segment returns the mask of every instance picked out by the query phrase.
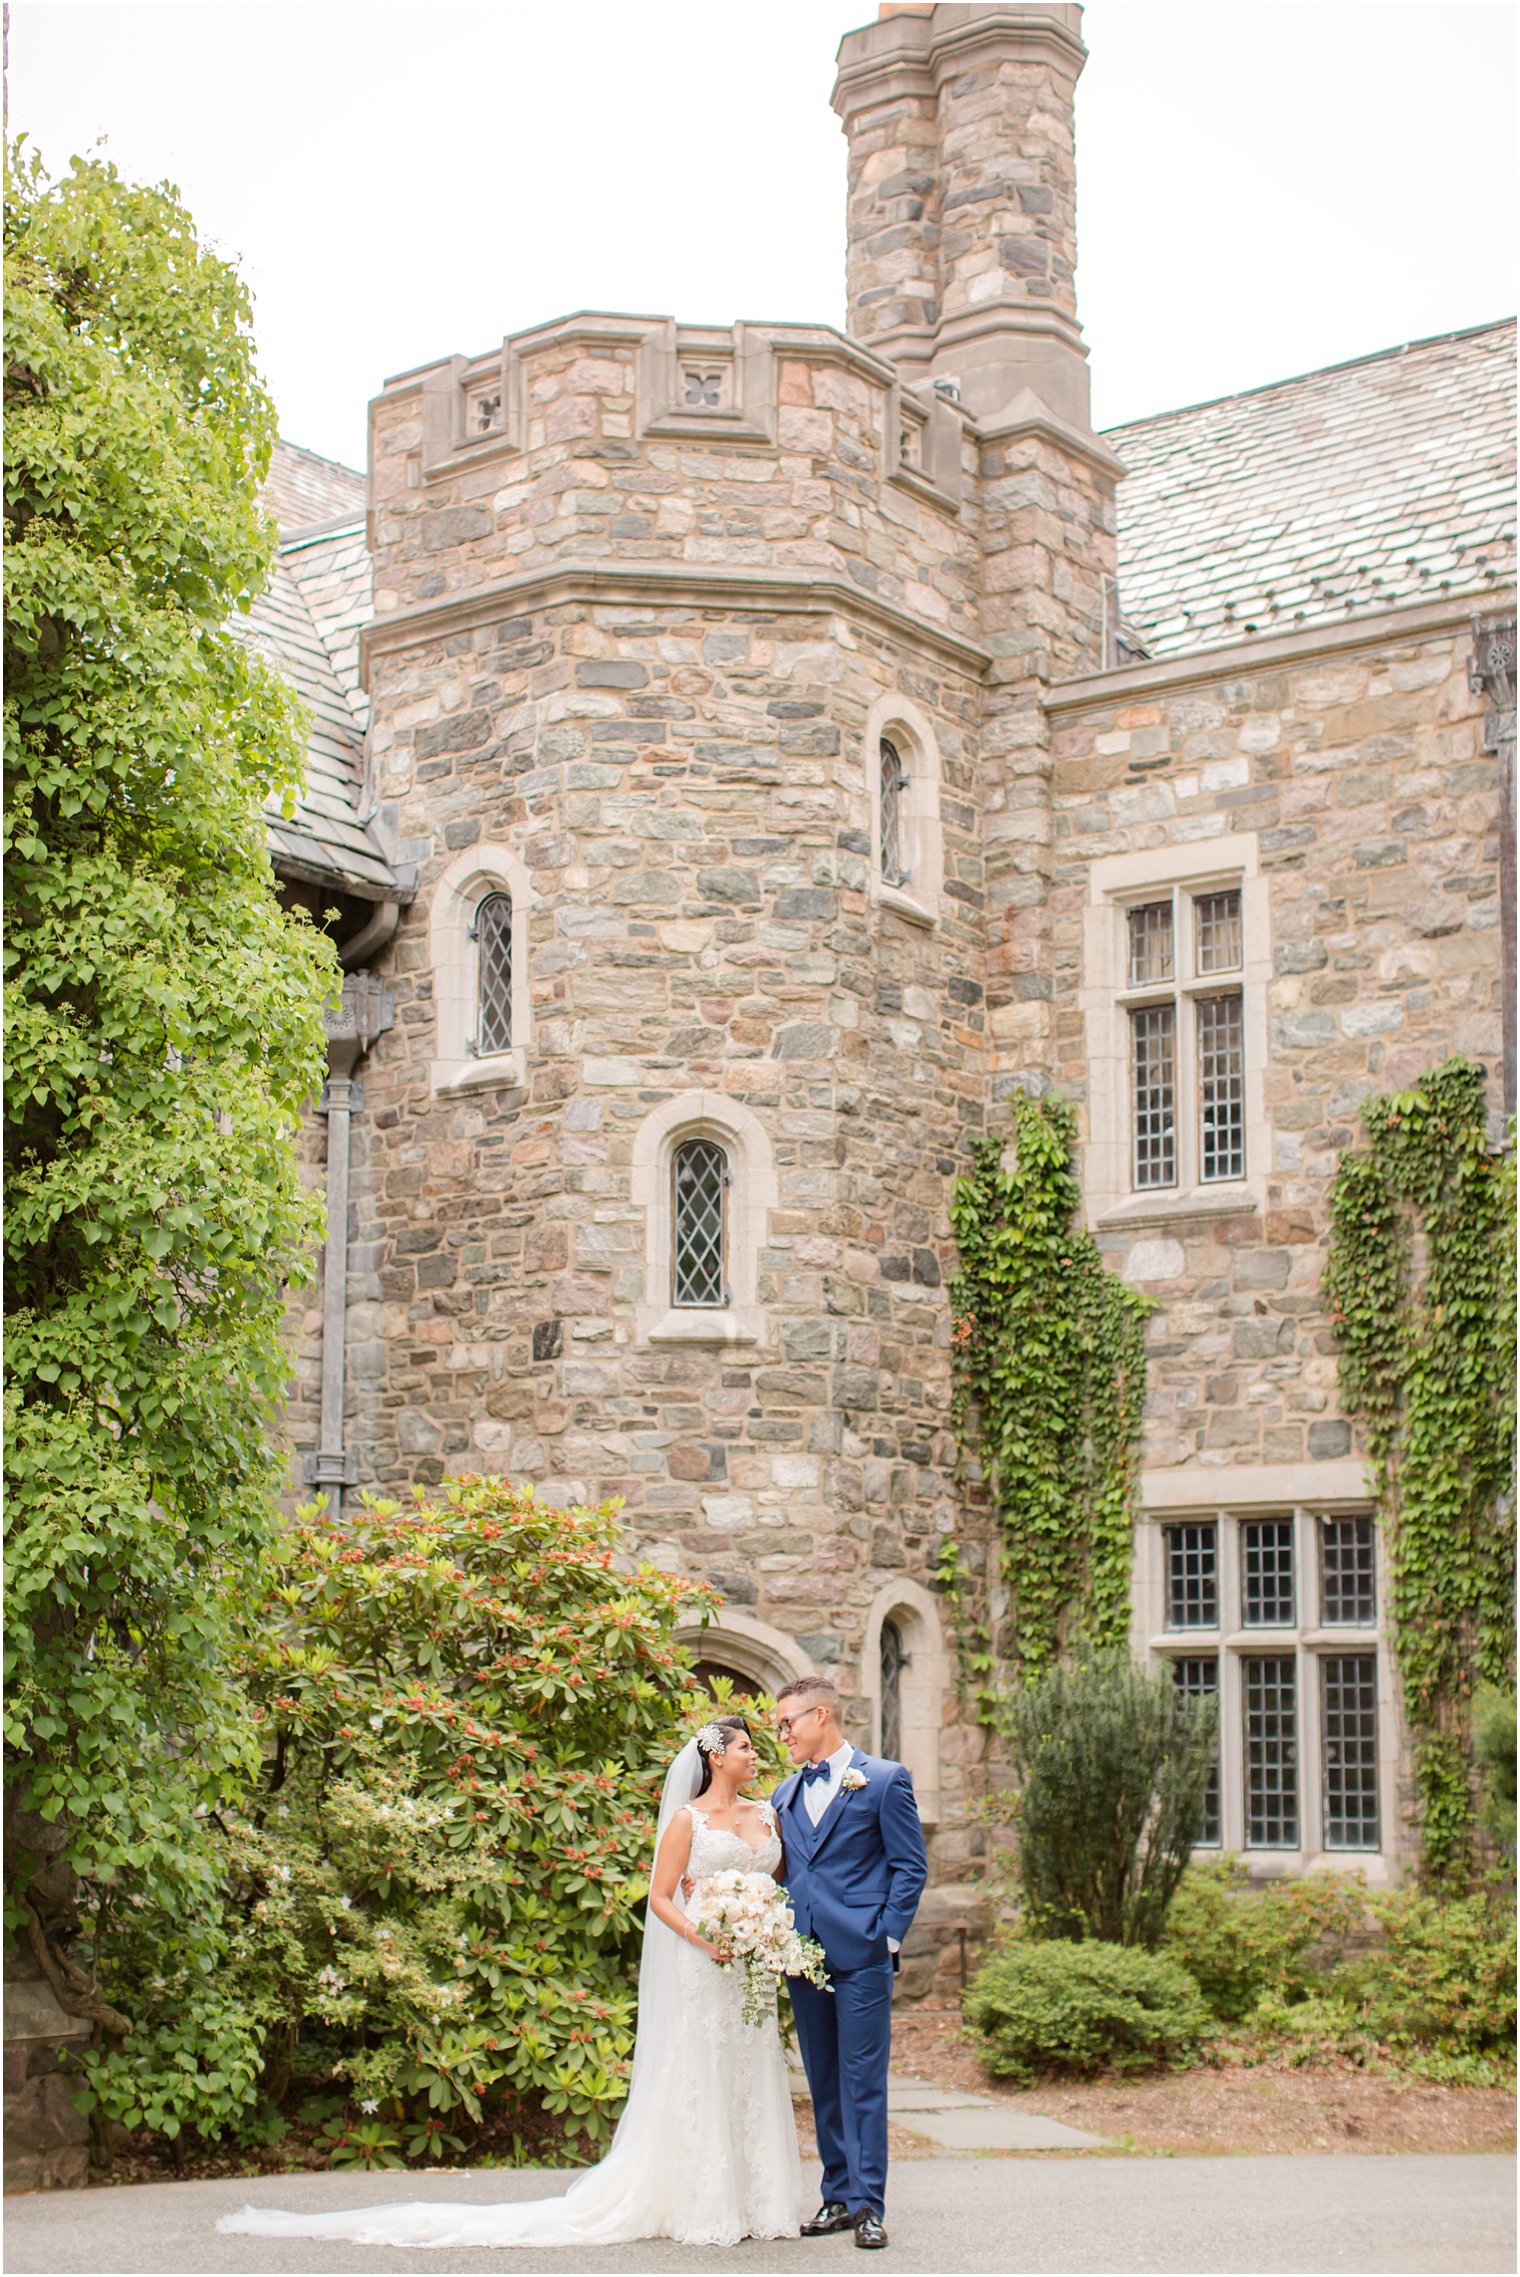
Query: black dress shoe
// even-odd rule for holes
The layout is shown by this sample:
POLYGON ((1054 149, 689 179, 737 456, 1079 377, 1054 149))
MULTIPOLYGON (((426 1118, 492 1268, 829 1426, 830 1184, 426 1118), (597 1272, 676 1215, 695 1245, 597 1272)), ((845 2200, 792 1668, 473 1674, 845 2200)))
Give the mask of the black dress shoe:
POLYGON ((863 2249, 883 2249, 889 2243, 881 2215, 866 2210, 857 2217, 854 2224, 856 2246, 863 2249))
POLYGON ((801 2236, 808 2237, 828 2235, 850 2229, 855 2223, 855 2218, 843 2202, 827 2201, 820 2207, 817 2215, 801 2225, 801 2236))

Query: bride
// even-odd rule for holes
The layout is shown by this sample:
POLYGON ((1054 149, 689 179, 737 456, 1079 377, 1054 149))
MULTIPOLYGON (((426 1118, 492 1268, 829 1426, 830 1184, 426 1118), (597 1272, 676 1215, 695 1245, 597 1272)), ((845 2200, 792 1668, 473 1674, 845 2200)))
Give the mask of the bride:
POLYGON ((218 2221, 217 2230, 270 2237, 306 2237, 400 2247, 597 2245, 659 2236, 704 2246, 797 2235, 803 2206, 802 2177, 786 2067, 774 2011, 759 2028, 743 2022, 744 1975, 721 1967, 722 1952, 698 1934, 683 1906, 682 1883, 736 1867, 775 1876, 783 1857, 774 1811, 742 1794, 759 1767, 746 1720, 727 1714, 706 1725, 673 1761, 664 1784, 639 1980, 638 2022, 629 2096, 606 2157, 554 2197, 492 2204, 413 2200, 322 2215, 286 2213, 249 2206, 218 2221))

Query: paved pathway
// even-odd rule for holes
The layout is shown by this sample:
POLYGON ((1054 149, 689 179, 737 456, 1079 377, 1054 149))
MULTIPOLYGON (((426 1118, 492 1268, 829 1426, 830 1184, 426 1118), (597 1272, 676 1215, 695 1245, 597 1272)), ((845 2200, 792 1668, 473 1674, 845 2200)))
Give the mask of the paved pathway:
POLYGON ((910 2076, 892 2075, 889 2081, 889 2115, 907 2131, 948 2149, 965 2152, 1004 2152, 1053 2149, 1096 2150, 1103 2148, 1103 2138, 985 2096, 938 2089, 928 2082, 910 2076))
MULTIPOLYGON (((1113 2272, 1294 2273, 1504 2273, 1514 2269, 1514 2160, 1500 2157, 1028 2158, 983 2155, 900 2161, 890 2177, 891 2252, 874 2266, 880 2277, 959 2277, 959 2273, 1113 2272)), ((467 2277, 479 2273, 732 2272, 738 2277, 861 2275, 852 2238, 746 2245, 724 2253, 651 2242, 591 2252, 449 2250, 403 2254, 347 2246, 218 2236, 214 2219, 246 2201, 326 2210, 416 2196, 421 2189, 472 2202, 528 2198, 558 2188, 563 2175, 478 2170, 436 2177, 309 2174, 40 2194, 5 2201, 5 2269, 16 2277, 276 2277, 317 2271, 321 2277, 467 2277)))

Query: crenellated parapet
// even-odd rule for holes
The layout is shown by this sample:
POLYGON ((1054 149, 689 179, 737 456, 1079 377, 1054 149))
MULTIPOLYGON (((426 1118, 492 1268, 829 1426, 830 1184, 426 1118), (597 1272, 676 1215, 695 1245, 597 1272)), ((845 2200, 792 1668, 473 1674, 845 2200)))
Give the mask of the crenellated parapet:
POLYGON ((784 608, 834 601, 979 662, 977 440, 960 406, 932 387, 910 388, 890 365, 828 328, 805 326, 690 327, 651 317, 579 314, 510 338, 486 356, 452 358, 390 382, 371 406, 371 526, 378 616, 368 646, 386 646, 444 603, 474 613, 510 606, 536 582, 570 570, 629 575, 678 598, 693 581, 738 580, 735 594, 784 608))

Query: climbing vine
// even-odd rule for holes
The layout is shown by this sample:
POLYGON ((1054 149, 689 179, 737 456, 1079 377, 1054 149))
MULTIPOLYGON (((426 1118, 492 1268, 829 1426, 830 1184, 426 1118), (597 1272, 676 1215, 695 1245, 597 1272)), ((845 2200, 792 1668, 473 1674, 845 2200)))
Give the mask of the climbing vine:
MULTIPOLYGON (((998 1536, 997 1565, 1007 1595, 1001 1657, 1024 1679, 1038 1675, 1077 1639, 1117 1645, 1128 1635, 1133 1500, 1145 1382, 1143 1324, 1150 1304, 1106 1269, 1095 1240, 1081 1225, 1074 1111, 1064 1100, 1016 1095, 1013 1159, 1004 1167, 1005 1141, 994 1136, 976 1144, 972 1172, 957 1182, 950 1213, 962 1263, 951 1290, 955 1346, 954 1419, 968 1452, 973 1440, 998 1536)), ((958 1551, 951 1549, 941 1575, 942 1588, 963 1602, 967 1577, 958 1551)), ((990 1671, 994 1661, 989 1637, 977 1636, 973 1662, 990 1671)))
POLYGON ((1483 1070, 1454 1058, 1407 1091, 1369 1101, 1362 1110, 1369 1144, 1343 1156, 1333 1193, 1325 1286, 1341 1347, 1340 1380, 1347 1410, 1361 1421, 1377 1478, 1394 1639, 1418 1785, 1425 1870, 1435 1881, 1458 1881, 1470 1865, 1473 1810, 1470 1770, 1472 1688, 1481 1679, 1508 1681, 1513 1646, 1515 1390, 1515 1171, 1513 1149, 1497 1154, 1486 1136, 1483 1070))

